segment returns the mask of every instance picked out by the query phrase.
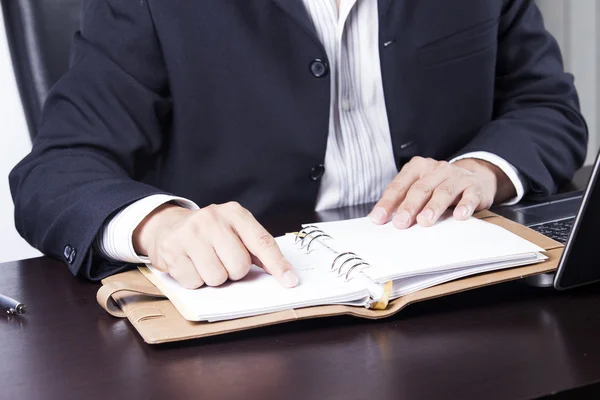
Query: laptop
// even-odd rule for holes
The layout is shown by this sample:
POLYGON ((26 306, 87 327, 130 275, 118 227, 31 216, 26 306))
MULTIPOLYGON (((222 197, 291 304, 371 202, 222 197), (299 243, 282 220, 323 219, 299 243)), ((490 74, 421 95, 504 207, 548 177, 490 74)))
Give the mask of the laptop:
POLYGON ((554 196, 543 202, 526 202, 508 207, 500 207, 492 210, 498 214, 531 228, 565 245, 556 274, 543 274, 529 278, 528 282, 536 286, 553 286, 557 289, 561 290, 579 286, 594 282, 600 281, 600 262, 596 246, 600 246, 600 187, 597 183, 598 179, 600 160, 600 153, 595 162, 587 187, 584 191, 566 193, 554 196))

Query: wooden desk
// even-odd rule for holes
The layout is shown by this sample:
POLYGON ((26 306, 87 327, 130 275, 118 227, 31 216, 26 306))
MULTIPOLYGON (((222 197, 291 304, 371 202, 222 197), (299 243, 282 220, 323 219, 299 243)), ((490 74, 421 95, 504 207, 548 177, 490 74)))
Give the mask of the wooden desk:
MULTIPOLYGON (((96 304, 95 295, 98 285, 73 278, 63 264, 47 258, 0 264, 0 291, 26 303, 31 311, 23 318, 0 315, 0 399, 188 399, 240 398, 249 399, 363 399, 522 399, 569 391, 558 398, 597 391, 600 380, 600 285, 561 293, 548 289, 538 289, 514 282, 447 297, 411 306, 396 316, 383 321, 368 321, 345 317, 297 322, 214 338, 159 346, 145 345, 127 321, 110 317, 96 304)), ((316 216, 288 216, 269 226, 277 235, 316 216)), ((338 211, 337 217, 355 216, 368 210, 360 207, 338 211)), ((336 218, 336 213, 329 213, 324 219, 336 218)))

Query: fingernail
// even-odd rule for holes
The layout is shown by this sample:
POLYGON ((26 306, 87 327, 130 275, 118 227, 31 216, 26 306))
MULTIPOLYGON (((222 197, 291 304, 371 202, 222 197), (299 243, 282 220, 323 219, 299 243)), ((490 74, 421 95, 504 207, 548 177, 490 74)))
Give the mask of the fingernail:
POLYGON ((463 217, 467 217, 468 215, 468 208, 464 206, 461 206, 457 208, 457 212, 458 216, 463 217))
POLYGON ((421 218, 431 221, 433 218, 434 214, 432 210, 428 208, 429 209, 426 209, 420 214, 421 218))
POLYGON ((381 207, 375 207, 372 211, 370 215, 371 220, 376 223, 381 224, 385 223, 387 218, 387 213, 385 209, 381 207))
POLYGON ((292 270, 288 270, 283 274, 282 278, 282 282, 286 287, 291 288, 296 286, 299 282, 299 280, 292 270))
POLYGON ((410 221, 410 214, 406 211, 401 211, 394 216, 393 220, 394 226, 399 227, 406 227, 409 225, 410 221))

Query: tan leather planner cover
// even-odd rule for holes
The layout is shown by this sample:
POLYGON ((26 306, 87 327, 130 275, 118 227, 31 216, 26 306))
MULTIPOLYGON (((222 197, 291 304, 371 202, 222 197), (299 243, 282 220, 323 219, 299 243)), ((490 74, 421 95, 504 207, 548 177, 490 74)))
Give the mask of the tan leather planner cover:
MULTIPOLYGON (((361 307, 334 305, 302 308, 263 315, 219 322, 192 322, 185 320, 170 301, 159 291, 139 269, 122 273, 104 279, 102 288, 98 291, 97 300, 106 311, 117 317, 127 317, 146 343, 156 344, 211 336, 303 319, 347 315, 371 319, 384 318, 395 314, 409 304, 511 280, 556 270, 562 251, 563 245, 528 228, 487 211, 477 213, 477 217, 500 226, 545 249, 548 260, 534 265, 503 270, 473 276, 443 284, 413 293, 391 301, 385 310, 374 310, 361 307)), ((150 280, 152 274, 146 270, 150 280)))

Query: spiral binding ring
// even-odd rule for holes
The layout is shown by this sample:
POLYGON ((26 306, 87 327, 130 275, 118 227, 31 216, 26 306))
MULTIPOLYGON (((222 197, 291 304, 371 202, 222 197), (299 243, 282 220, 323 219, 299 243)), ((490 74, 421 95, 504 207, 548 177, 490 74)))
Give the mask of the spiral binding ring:
MULTIPOLYGON (((344 252, 336 256, 331 265, 331 272, 337 272, 337 276, 340 277, 344 275, 343 268, 350 262, 354 261, 355 263, 349 266, 344 278, 346 282, 349 281, 352 273, 356 268, 363 266, 361 270, 372 266, 360 257, 352 252, 344 252), (338 268, 336 268, 337 263, 343 259, 343 257, 348 257, 342 261, 338 268)), ((320 242, 319 238, 334 239, 316 226, 310 225, 305 227, 296 234, 295 243, 300 242, 300 249, 306 249, 306 254, 310 253, 311 245, 316 239, 319 243, 320 242)))
POLYGON ((317 230, 319 230, 318 227, 313 225, 310 225, 305 227, 296 234, 295 243, 297 243, 300 238, 304 238, 317 230), (314 229, 312 228, 316 229, 310 232, 306 232, 310 229, 314 229))
POLYGON ((309 254, 310 252, 310 247, 314 240, 320 238, 325 238, 332 239, 332 237, 327 234, 323 233, 319 233, 311 238, 306 247, 306 254, 309 254))
POLYGON ((355 253, 351 252, 346 252, 339 254, 333 261, 331 267, 331 271, 334 271, 336 262, 341 258, 348 255, 357 256, 355 253))
POLYGON ((361 271, 366 268, 368 268, 372 266, 368 263, 363 261, 361 262, 356 264, 351 267, 350 268, 346 274, 345 279, 345 281, 348 281, 350 276, 350 275, 354 269, 360 266, 366 266, 366 267, 361 269, 361 271))
POLYGON ((355 253, 351 252, 346 252, 338 255, 333 261, 331 267, 332 272, 336 271, 336 262, 346 256, 350 256, 342 262, 337 270, 337 275, 340 276, 344 275, 343 269, 346 264, 352 261, 357 261, 352 265, 350 266, 345 274, 345 281, 348 281, 352 272, 359 266, 366 266, 365 268, 371 267, 371 265, 363 260, 362 258, 358 257, 355 253))
POLYGON ((363 262, 364 260, 357 256, 354 256, 347 259, 343 262, 341 264, 338 270, 337 269, 338 273, 337 275, 340 276, 344 273, 342 271, 343 269, 343 268, 346 264, 355 260, 358 260, 358 262, 363 262))
POLYGON ((300 248, 302 249, 306 248, 306 254, 310 253, 311 245, 315 240, 320 238, 327 239, 334 239, 330 236, 317 227, 313 225, 304 228, 296 234, 295 243, 299 243, 297 242, 300 241, 300 248), (305 241, 308 239, 308 242, 305 241))
POLYGON ((325 234, 322 230, 318 229, 315 229, 311 231, 306 231, 300 241, 300 248, 303 249, 307 246, 305 242, 308 238, 310 242, 315 236, 315 234, 319 235, 320 234, 325 234))

